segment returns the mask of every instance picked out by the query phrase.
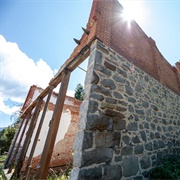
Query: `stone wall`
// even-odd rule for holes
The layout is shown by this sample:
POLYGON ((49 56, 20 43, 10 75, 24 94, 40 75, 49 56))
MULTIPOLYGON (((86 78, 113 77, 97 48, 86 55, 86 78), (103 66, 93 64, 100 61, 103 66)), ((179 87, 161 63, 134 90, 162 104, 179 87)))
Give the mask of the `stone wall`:
POLYGON ((76 136, 74 148, 74 167, 71 176, 71 180, 90 179, 140 179, 147 178, 149 170, 157 164, 161 163, 161 158, 180 154, 180 97, 175 93, 168 89, 146 73, 132 64, 127 60, 98 40, 91 46, 91 51, 89 59, 88 70, 85 82, 85 98, 81 106, 79 130, 76 136))

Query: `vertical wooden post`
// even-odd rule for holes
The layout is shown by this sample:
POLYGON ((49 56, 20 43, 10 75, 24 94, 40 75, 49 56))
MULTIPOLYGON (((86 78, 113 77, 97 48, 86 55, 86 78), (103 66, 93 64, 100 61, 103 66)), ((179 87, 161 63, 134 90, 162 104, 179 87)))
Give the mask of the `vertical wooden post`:
POLYGON ((53 89, 53 87, 50 87, 48 96, 46 102, 45 106, 44 107, 43 111, 38 127, 33 143, 31 151, 29 156, 28 161, 26 165, 26 167, 24 173, 25 180, 27 180, 29 175, 30 169, 29 167, 32 161, 32 160, 34 153, 36 147, 40 132, 41 132, 41 130, 44 120, 48 106, 50 99, 53 89))
POLYGON ((20 132, 21 132, 21 129, 26 117, 24 117, 21 121, 19 126, 18 130, 17 130, 12 142, 12 144, 9 150, 7 157, 5 161, 4 166, 3 168, 6 169, 8 164, 13 151, 17 142, 18 137, 20 132))
POLYGON ((19 178, 19 174, 21 170, 22 166, 27 150, 30 143, 31 138, 34 130, 34 127, 36 124, 39 113, 43 99, 44 98, 39 98, 37 105, 36 105, 34 113, 30 123, 30 125, 27 133, 26 136, 21 152, 19 158, 18 158, 16 167, 12 177, 19 178))
POLYGON ((52 154, 56 137, 59 126, 61 116, 63 109, 64 102, 66 95, 66 93, 68 86, 70 75, 70 71, 67 69, 65 69, 64 72, 63 77, 60 88, 56 103, 55 108, 53 113, 52 118, 50 125, 50 127, 48 133, 43 151, 38 169, 37 175, 36 179, 46 179, 47 175, 48 175, 48 171, 52 154))
POLYGON ((14 165, 14 163, 16 159, 16 157, 18 153, 21 142, 23 137, 28 123, 31 116, 31 111, 28 115, 28 117, 26 121, 22 132, 20 136, 19 141, 14 154, 12 158, 12 161, 8 171, 8 173, 11 173, 12 169, 14 165))

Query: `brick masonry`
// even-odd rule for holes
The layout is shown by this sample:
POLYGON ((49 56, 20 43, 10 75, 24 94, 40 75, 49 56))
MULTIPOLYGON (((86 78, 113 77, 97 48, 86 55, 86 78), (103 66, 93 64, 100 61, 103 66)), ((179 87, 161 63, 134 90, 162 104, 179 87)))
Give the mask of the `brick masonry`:
POLYGON ((79 130, 76 136, 74 147, 74 167, 71 176, 71 180, 98 179, 143 179, 148 177, 149 170, 161 163, 161 158, 171 155, 175 156, 180 154, 180 97, 175 93, 164 86, 155 79, 139 68, 131 63, 126 59, 97 39, 91 47, 87 75, 85 81, 85 98, 81 106, 80 113, 80 119, 79 130))
MULTIPOLYGON (((180 92, 180 75, 178 72, 178 66, 176 67, 171 66, 167 60, 163 56, 158 49, 155 42, 152 38, 147 36, 135 21, 131 21, 131 27, 129 28, 127 24, 122 17, 123 8, 120 3, 116 0, 112 0, 104 1, 94 0, 93 3, 92 8, 87 26, 87 28, 90 32, 89 39, 93 36, 97 37, 100 40, 106 45, 120 54, 124 57, 129 61, 153 77, 161 83, 175 92, 178 93, 180 92)), ((82 37, 81 41, 84 42, 84 37, 82 37)))

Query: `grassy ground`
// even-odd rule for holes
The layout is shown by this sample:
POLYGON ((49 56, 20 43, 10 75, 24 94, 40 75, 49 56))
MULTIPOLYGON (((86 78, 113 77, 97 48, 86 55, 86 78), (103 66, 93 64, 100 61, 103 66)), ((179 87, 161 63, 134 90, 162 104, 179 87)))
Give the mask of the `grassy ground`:
POLYGON ((6 158, 6 155, 1 155, 0 158, 0 180, 6 180, 6 179, 3 172, 2 167, 6 158))

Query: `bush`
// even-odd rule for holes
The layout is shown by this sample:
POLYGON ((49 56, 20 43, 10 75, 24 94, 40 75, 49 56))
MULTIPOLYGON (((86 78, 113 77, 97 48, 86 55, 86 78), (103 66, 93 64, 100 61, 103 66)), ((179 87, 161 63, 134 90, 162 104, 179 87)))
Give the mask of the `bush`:
POLYGON ((163 163, 157 167, 151 170, 149 177, 151 179, 172 179, 176 180, 180 179, 180 158, 170 158, 167 160, 162 160, 163 163))
POLYGON ((3 153, 8 151, 11 144, 11 142, 14 136, 15 132, 17 128, 17 125, 12 125, 14 126, 10 126, 4 129, 0 132, 0 146, 1 144, 0 149, 0 155, 5 154, 3 153))

